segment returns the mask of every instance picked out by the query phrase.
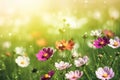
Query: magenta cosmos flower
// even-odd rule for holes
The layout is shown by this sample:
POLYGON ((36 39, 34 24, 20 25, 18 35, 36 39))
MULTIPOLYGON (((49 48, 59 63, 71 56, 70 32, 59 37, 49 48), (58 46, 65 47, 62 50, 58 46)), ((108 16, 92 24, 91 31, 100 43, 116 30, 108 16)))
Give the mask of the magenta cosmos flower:
POLYGON ((103 68, 102 67, 98 68, 98 70, 96 72, 97 79, 98 78, 102 80, 108 80, 114 77, 114 73, 112 69, 113 68, 105 67, 103 68))
POLYGON ((55 72, 53 70, 49 71, 46 75, 45 73, 40 79, 41 80, 50 80, 54 74, 55 72))
POLYGON ((99 37, 96 41, 95 39, 93 45, 97 48, 101 48, 107 45, 108 43, 109 45, 109 39, 106 37, 102 37, 104 38, 99 37))
POLYGON ((38 59, 38 60, 42 61, 46 61, 47 60, 51 57, 53 53, 53 49, 49 48, 42 48, 44 49, 40 50, 38 54, 36 54, 36 56, 38 59))

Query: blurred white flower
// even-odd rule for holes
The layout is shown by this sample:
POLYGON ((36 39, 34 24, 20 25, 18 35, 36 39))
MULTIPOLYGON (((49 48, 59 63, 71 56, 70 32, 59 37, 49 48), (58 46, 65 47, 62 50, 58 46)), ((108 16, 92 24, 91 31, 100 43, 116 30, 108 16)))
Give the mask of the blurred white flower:
POLYGON ((16 62, 18 66, 22 67, 26 67, 30 64, 30 60, 29 57, 23 56, 19 56, 15 59, 15 63, 16 62))
POLYGON ((120 41, 119 37, 114 37, 116 38, 108 40, 111 42, 108 44, 109 47, 116 48, 120 47, 120 41))
POLYGON ((3 43, 3 48, 10 48, 11 46, 11 42, 7 41, 3 43))
POLYGON ((114 19, 118 19, 120 15, 118 10, 114 8, 111 8, 109 11, 109 13, 110 17, 114 19))
POLYGON ((95 11, 93 14, 93 18, 97 20, 100 20, 101 19, 101 15, 100 11, 95 11))
POLYGON ((15 49, 15 53, 20 55, 24 55, 25 53, 25 49, 22 47, 16 47, 15 49))
POLYGON ((69 62, 60 61, 58 64, 56 61, 55 66, 57 69, 58 70, 63 70, 70 67, 72 64, 67 63, 69 62))
POLYGON ((82 57, 84 58, 79 58, 74 61, 74 63, 76 67, 80 67, 88 62, 89 58, 86 56, 82 57))
POLYGON ((77 80, 82 77, 83 73, 82 71, 76 70, 75 71, 71 71, 65 74, 66 78, 66 79, 73 80, 77 80))
POLYGON ((79 43, 75 43, 74 48, 73 46, 73 50, 77 50, 79 47, 79 43))
POLYGON ((93 44, 93 40, 88 40, 87 45, 91 48, 96 49, 96 48, 93 44))
POLYGON ((75 58, 79 56, 78 52, 77 51, 73 51, 72 53, 72 57, 75 58))
POLYGON ((100 30, 92 30, 90 34, 92 36, 97 37, 101 37, 102 35, 102 31, 100 30))

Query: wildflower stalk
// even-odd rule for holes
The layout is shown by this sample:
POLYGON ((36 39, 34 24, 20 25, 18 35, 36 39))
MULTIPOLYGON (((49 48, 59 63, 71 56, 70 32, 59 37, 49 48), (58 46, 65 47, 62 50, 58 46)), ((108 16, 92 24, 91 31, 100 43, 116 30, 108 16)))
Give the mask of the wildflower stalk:
POLYGON ((86 75, 88 79, 89 80, 91 80, 85 68, 84 66, 84 72, 86 75))

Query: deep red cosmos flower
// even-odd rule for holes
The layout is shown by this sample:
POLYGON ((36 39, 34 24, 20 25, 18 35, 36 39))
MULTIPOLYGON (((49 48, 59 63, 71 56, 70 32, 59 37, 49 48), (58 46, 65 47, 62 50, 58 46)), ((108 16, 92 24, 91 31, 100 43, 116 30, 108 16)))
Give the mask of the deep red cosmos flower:
POLYGON ((55 72, 53 70, 49 71, 46 75, 45 73, 40 79, 41 80, 50 80, 54 74, 55 72))

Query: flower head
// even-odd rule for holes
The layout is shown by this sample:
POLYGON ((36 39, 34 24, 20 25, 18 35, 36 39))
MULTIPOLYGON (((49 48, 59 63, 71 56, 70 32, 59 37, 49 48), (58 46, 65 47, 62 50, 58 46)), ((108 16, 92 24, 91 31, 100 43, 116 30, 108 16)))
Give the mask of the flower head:
POLYGON ((74 44, 73 40, 69 40, 67 43, 66 49, 68 50, 72 50, 74 45, 74 44))
POLYGON ((74 64, 77 66, 75 67, 79 67, 87 63, 89 59, 87 56, 82 57, 84 58, 79 58, 74 61, 74 64))
POLYGON ((36 56, 38 59, 38 60, 42 61, 46 61, 47 60, 51 57, 53 53, 53 49, 49 48, 42 48, 44 49, 40 50, 38 54, 36 54, 36 56))
POLYGON ((72 64, 67 63, 69 62, 60 61, 59 63, 55 63, 55 67, 59 70, 63 70, 70 67, 72 64))
POLYGON ((67 42, 64 40, 60 40, 62 41, 56 42, 56 48, 62 51, 65 50, 66 50, 67 42))
POLYGON ((22 67, 26 67, 30 64, 30 60, 29 57, 23 56, 19 56, 15 59, 15 63, 16 62, 18 66, 22 67))
POLYGON ((115 39, 110 39, 110 43, 107 45, 113 48, 117 48, 120 47, 120 39, 117 37, 113 38, 115 39))
POLYGON ((103 30, 104 35, 109 38, 113 37, 114 35, 114 33, 110 30, 103 30))
POLYGON ((25 49, 22 47, 16 47, 15 49, 15 53, 21 55, 25 55, 25 49))
POLYGON ((107 45, 108 43, 109 45, 109 38, 105 37, 101 38, 100 36, 98 39, 94 41, 93 45, 97 48, 101 48, 107 45))
POLYGON ((93 30, 95 31, 92 30, 90 34, 92 36, 97 37, 101 37, 102 35, 102 31, 100 30, 93 30))
POLYGON ((65 74, 66 78, 66 79, 73 80, 77 80, 82 77, 83 73, 82 71, 76 70, 75 71, 71 71, 65 74))
POLYGON ((97 77, 98 78, 102 80, 108 80, 114 77, 114 73, 112 68, 106 67, 102 68, 101 66, 100 68, 97 68, 99 69, 95 72, 97 77))
POLYGON ((56 48, 62 51, 65 50, 72 50, 74 45, 74 44, 73 40, 65 41, 67 40, 62 40, 58 42, 56 42, 56 48))
POLYGON ((50 80, 54 74, 55 72, 52 70, 50 71, 46 74, 43 75, 40 80, 50 80))

